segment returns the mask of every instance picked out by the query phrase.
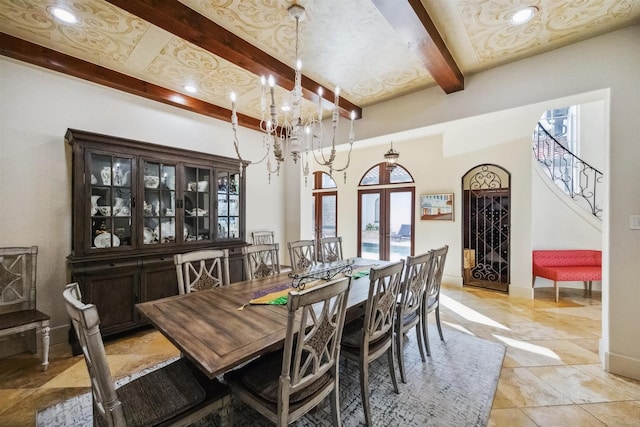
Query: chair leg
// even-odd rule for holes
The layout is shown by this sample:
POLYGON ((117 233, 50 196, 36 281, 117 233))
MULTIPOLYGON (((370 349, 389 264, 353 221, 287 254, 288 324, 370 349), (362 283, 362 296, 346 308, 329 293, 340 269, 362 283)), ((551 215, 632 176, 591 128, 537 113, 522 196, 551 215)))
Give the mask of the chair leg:
POLYGON ((391 376, 395 393, 399 395, 399 390, 394 361, 394 350, 395 352, 394 345, 393 341, 392 339, 392 344, 388 350, 387 349, 388 362, 391 376))
POLYGON ((42 371, 47 371, 49 364, 49 357, 50 335, 50 328, 48 325, 44 325, 42 329, 42 371))
POLYGON ((396 343, 396 347, 398 363, 400 372, 401 381, 406 384, 406 376, 404 363, 403 356, 403 342, 404 338, 402 329, 400 328, 396 331, 394 339, 396 343))
POLYGON ((426 310, 427 309, 423 309, 422 314, 422 332, 426 350, 427 354, 427 356, 431 357, 431 354, 428 335, 428 314, 426 310))
POLYGON ((221 407, 219 411, 220 417, 220 427, 233 427, 233 407, 232 403, 233 403, 231 395, 222 398, 221 407))
POLYGON ((555 297, 555 302, 557 303, 559 299, 559 288, 557 282, 558 281, 554 281, 555 297))
POLYGON ((435 310, 436 320, 437 327, 439 334, 441 340, 444 341, 444 339, 441 326, 439 310, 439 305, 438 305, 435 310))
POLYGON ((426 358, 425 356, 423 339, 422 334, 421 323, 422 319, 421 318, 419 322, 415 327, 415 331, 417 339, 417 343, 419 348, 419 350, 421 357, 422 362, 426 362, 426 358))
POLYGON ((372 426, 371 412, 370 410, 369 395, 368 372, 368 361, 365 360, 363 355, 361 355, 360 360, 360 376, 361 394, 362 402, 365 418, 365 422, 366 426, 372 426))
POLYGON ((334 388, 330 395, 330 399, 332 418, 332 425, 337 427, 341 427, 340 407, 339 400, 339 389, 337 380, 336 378, 336 383, 334 388))

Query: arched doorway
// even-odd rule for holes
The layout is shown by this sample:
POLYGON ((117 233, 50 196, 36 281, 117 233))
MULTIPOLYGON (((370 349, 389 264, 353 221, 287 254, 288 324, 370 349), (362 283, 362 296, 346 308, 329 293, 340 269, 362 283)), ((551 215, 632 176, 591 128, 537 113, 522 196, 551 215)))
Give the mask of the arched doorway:
POLYGON ((510 173, 501 167, 493 164, 485 164, 474 167, 462 177, 463 197, 463 285, 472 286, 508 292, 510 280, 510 173))
POLYGON ((404 167, 397 165, 391 170, 387 169, 386 163, 379 163, 368 170, 363 176, 359 184, 358 195, 358 256, 364 258, 396 261, 409 255, 413 255, 414 243, 415 193, 414 179, 404 167))

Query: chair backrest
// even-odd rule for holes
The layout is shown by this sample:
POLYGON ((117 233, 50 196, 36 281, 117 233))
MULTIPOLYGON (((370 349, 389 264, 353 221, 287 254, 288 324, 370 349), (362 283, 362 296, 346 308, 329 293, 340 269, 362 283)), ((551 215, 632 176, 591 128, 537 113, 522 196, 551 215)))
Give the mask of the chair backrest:
POLYGON ((326 237, 321 239, 320 244, 320 260, 325 263, 330 262, 338 261, 343 259, 342 244, 342 237, 326 237))
POLYGON ((312 385, 328 371, 336 379, 338 374, 338 361, 340 345, 351 283, 351 277, 338 279, 300 291, 290 291, 287 302, 288 314, 287 329, 284 347, 282 369, 280 379, 280 399, 312 385))
POLYGON ((10 247, 0 248, 0 314, 36 308, 36 281, 37 259, 38 246, 30 247, 10 247))
POLYGON ((388 335, 389 340, 393 338, 391 332, 393 329, 396 310, 397 298, 399 294, 402 281, 402 273, 404 265, 404 260, 401 260, 384 266, 371 268, 369 276, 370 278, 370 284, 368 296, 365 309, 363 329, 363 341, 361 349, 368 349, 368 343, 388 335))
POLYGON ((204 250, 175 255, 174 260, 178 282, 178 288, 179 294, 191 293, 190 292, 228 285, 230 283, 228 249, 221 250, 204 250))
POLYGON ((404 278, 401 286, 400 309, 400 319, 407 315, 418 311, 423 300, 432 271, 434 255, 432 251, 426 253, 414 256, 407 256, 404 278))
POLYGON ((269 244, 273 244, 275 243, 274 236, 274 232, 272 231, 256 231, 252 233, 253 246, 254 245, 269 244))
POLYGON ((280 273, 279 252, 279 244, 275 243, 276 244, 266 244, 247 246, 243 247, 242 249, 247 280, 257 279, 275 275, 280 273))
POLYGON ((432 250, 433 256, 433 261, 432 274, 428 284, 426 298, 430 306, 439 301, 439 297, 444 267, 448 250, 448 244, 440 248, 432 250))
POLYGON ((292 270, 301 270, 316 264, 315 247, 315 240, 299 240, 297 241, 287 243, 291 265, 292 270))
POLYGON ((96 307, 92 304, 84 304, 81 300, 81 293, 77 283, 72 283, 67 285, 63 293, 65 304, 83 352, 90 378, 94 403, 94 416, 96 412, 108 426, 126 426, 122 405, 117 396, 112 376, 109 367, 99 327, 99 317, 96 307))

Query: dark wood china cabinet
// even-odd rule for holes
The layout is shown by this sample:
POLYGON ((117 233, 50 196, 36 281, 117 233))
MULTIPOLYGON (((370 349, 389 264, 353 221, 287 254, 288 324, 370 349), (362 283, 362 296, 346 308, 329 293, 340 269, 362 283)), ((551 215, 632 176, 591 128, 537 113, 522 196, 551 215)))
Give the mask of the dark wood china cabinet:
POLYGON ((106 336, 134 328, 146 323, 134 308, 136 303, 178 294, 176 273, 173 260, 174 254, 209 248, 229 249, 231 282, 243 280, 244 276, 241 248, 245 245, 245 191, 244 170, 246 166, 236 159, 70 129, 65 137, 72 150, 72 252, 67 258, 72 280, 80 283, 84 302, 96 304, 101 320, 101 333, 106 336))

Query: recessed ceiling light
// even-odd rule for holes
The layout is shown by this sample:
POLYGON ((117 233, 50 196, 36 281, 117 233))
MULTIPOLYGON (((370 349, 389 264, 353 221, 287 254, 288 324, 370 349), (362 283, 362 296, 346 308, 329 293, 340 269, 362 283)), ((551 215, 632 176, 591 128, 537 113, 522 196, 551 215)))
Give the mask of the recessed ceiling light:
POLYGON ((534 6, 529 6, 531 7, 526 7, 517 11, 511 16, 510 20, 514 25, 518 25, 523 24, 527 22, 538 12, 538 8, 534 6))
POLYGON ((55 7, 51 9, 51 13, 58 19, 66 23, 73 24, 77 23, 77 19, 75 15, 67 10, 57 7, 55 7))
POLYGON ((185 85, 184 88, 188 93, 195 93, 197 92, 197 88, 195 86, 191 85, 185 85))

